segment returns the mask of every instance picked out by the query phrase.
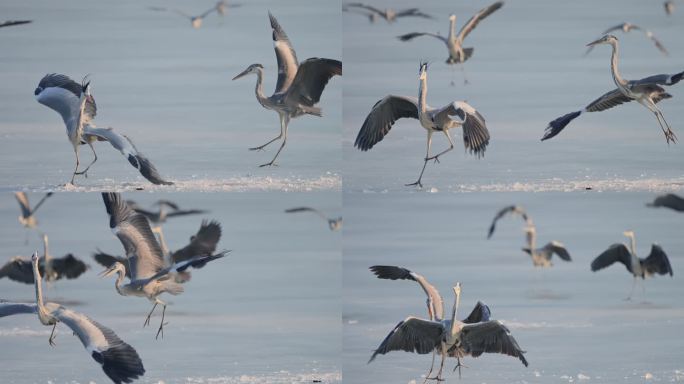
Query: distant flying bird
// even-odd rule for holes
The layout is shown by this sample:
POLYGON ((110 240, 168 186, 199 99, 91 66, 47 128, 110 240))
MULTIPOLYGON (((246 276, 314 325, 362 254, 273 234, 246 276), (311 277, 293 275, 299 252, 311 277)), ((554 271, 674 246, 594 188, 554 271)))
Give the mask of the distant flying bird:
POLYGON ((268 13, 272 30, 272 36, 278 67, 278 77, 275 91, 273 95, 269 97, 264 96, 262 85, 263 77, 263 64, 253 64, 232 79, 233 81, 249 74, 257 75, 256 94, 257 101, 265 108, 276 111, 280 117, 281 132, 277 137, 258 147, 248 148, 252 150, 261 150, 273 142, 282 138, 281 144, 276 154, 270 162, 260 165, 260 167, 275 165, 275 161, 285 145, 287 140, 287 131, 290 119, 305 115, 323 116, 321 109, 315 106, 320 100, 324 88, 333 76, 342 75, 342 65, 341 61, 323 58, 310 58, 299 64, 294 50, 287 35, 274 16, 268 13))
POLYGON ((213 12, 218 11, 219 4, 217 4, 211 8, 203 13, 199 15, 195 16, 189 14, 181 10, 177 9, 170 9, 162 7, 148 7, 149 10, 158 11, 169 11, 177 14, 187 19, 191 22, 191 26, 195 29, 199 29, 202 25, 205 17, 213 12))
POLYGON ((389 8, 381 10, 372 6, 359 3, 347 3, 343 5, 343 11, 361 14, 369 18, 370 23, 374 23, 379 17, 390 23, 394 22, 398 17, 418 17, 428 19, 433 19, 435 18, 420 11, 418 8, 413 8, 400 10, 396 10, 389 8))
POLYGON ((422 187, 421 180, 427 164, 431 159, 439 163, 439 157, 452 150, 454 146, 448 130, 455 128, 462 128, 465 150, 479 158, 483 156, 490 139, 489 131, 486 126, 484 117, 475 109, 464 101, 453 101, 441 108, 433 108, 427 105, 426 101, 427 93, 427 63, 421 63, 419 73, 419 85, 418 98, 403 96, 387 95, 375 104, 366 118, 356 138, 354 146, 362 151, 367 151, 384 138, 398 119, 405 118, 417 119, 422 127, 427 131, 427 149, 422 170, 417 181, 405 186, 415 186, 422 187), (449 142, 449 148, 435 155, 430 155, 432 136, 436 132, 443 132, 449 142))
POLYGON ((634 280, 630 293, 626 300, 630 300, 632 296, 637 280, 640 276, 644 281, 646 277, 654 276, 656 274, 673 276, 673 272, 668 257, 662 248, 658 244, 653 244, 649 256, 645 258, 639 258, 636 253, 636 245, 635 236, 633 231, 627 231, 622 233, 631 240, 629 248, 624 244, 620 243, 613 244, 605 251, 595 258, 591 265, 591 270, 595 272, 611 265, 616 262, 622 263, 633 276, 634 280))
POLYGON ((155 226, 159 226, 167 221, 167 219, 175 217, 209 213, 205 210, 195 209, 182 209, 175 203, 168 200, 159 200, 152 205, 158 207, 157 211, 148 210, 141 207, 135 202, 131 200, 127 200, 126 202, 128 206, 144 216, 155 226))
MULTIPOLYGON (((666 56, 670 55, 663 44, 657 39, 653 33, 649 30, 644 29, 634 24, 625 22, 618 25, 612 27, 604 31, 601 36, 606 35, 612 32, 621 30, 625 33, 628 33, 633 30, 640 31, 654 43, 657 49, 666 56)), ((593 49, 594 46, 589 46, 585 54, 585 56, 589 54, 593 49)))
POLYGON ((145 374, 145 370, 143 364, 136 350, 122 340, 110 329, 102 325, 98 322, 85 315, 71 310, 58 304, 50 302, 43 303, 41 280, 38 268, 38 257, 34 254, 33 259, 34 263, 36 295, 36 304, 16 303, 0 300, 0 318, 7 316, 19 314, 37 314, 40 321, 43 325, 54 327, 48 342, 54 346, 54 333, 57 323, 62 323, 69 327, 75 336, 77 336, 87 351, 100 366, 106 375, 116 384, 129 383, 145 374))
MULTIPOLYGON (((46 281, 50 282, 62 279, 73 279, 77 278, 87 271, 88 265, 74 256, 70 253, 60 258, 54 258, 50 255, 48 247, 48 236, 43 234, 44 254, 39 261, 39 271, 46 281)), ((28 284, 33 284, 33 272, 31 259, 27 257, 15 256, 3 266, 0 269, 0 278, 6 277, 11 280, 28 284)))
POLYGON ((421 354, 427 354, 435 351, 442 356, 440 368, 435 378, 425 378, 443 381, 442 373, 445 360, 447 356, 456 357, 459 361, 458 369, 461 365, 460 358, 469 355, 473 357, 478 357, 484 353, 499 353, 518 358, 524 365, 529 366, 524 353, 506 326, 497 320, 488 320, 470 324, 457 320, 457 312, 460 300, 461 286, 458 282, 453 288, 455 296, 455 300, 450 320, 428 320, 411 316, 397 324, 371 356, 369 363, 375 359, 377 355, 399 350, 421 354))
POLYGON ((664 2, 664 8, 667 15, 669 16, 674 12, 675 8, 675 4, 674 0, 668 0, 664 2))
POLYGON ((37 227, 38 223, 34 215, 40 206, 44 203, 46 199, 53 195, 53 192, 47 192, 32 209, 29 202, 28 197, 25 192, 15 192, 14 194, 16 199, 20 206, 21 214, 18 219, 21 225, 28 229, 33 229, 37 227))
POLYGON ((5 27, 19 25, 30 23, 33 21, 31 20, 19 20, 15 21, 9 20, 11 21, 6 21, 2 23, 0 23, 0 28, 3 27, 5 27))
POLYGON ((565 247, 561 242, 554 240, 546 244, 540 248, 536 248, 536 228, 533 221, 522 206, 512 205, 504 208, 499 211, 491 223, 488 234, 488 239, 490 239, 495 230, 496 223, 502 218, 510 214, 520 216, 525 221, 526 247, 521 249, 531 257, 534 267, 548 267, 552 266, 551 259, 554 254, 565 261, 571 261, 571 256, 565 247))
POLYGON ((230 8, 235 8, 243 6, 241 5, 243 4, 230 2, 227 0, 221 0, 216 3, 215 8, 217 12, 220 16, 224 16, 227 14, 227 10, 230 8))
POLYGON ((652 207, 665 207, 680 212, 684 212, 684 198, 681 197, 674 194, 667 194, 656 197, 652 203, 647 204, 647 206, 652 207))
POLYGON ((676 143, 676 137, 656 104, 662 100, 673 97, 660 86, 670 86, 679 82, 684 77, 684 72, 671 75, 665 74, 649 76, 640 80, 624 80, 618 70, 618 39, 612 35, 607 35, 587 45, 591 47, 600 44, 612 45, 611 70, 612 76, 617 88, 603 95, 589 104, 582 110, 569 113, 550 122, 545 131, 542 141, 552 138, 562 131, 570 122, 585 112, 595 112, 602 111, 633 100, 647 108, 654 114, 666 138, 667 143, 676 143))
MULTIPOLYGON (((462 64, 471 57, 474 50, 472 47, 466 48, 463 47, 464 40, 471 31, 474 30, 478 23, 499 9, 504 5, 504 1, 498 1, 482 9, 470 18, 462 27, 458 34, 456 34, 456 15, 452 14, 449 18, 450 22, 449 35, 445 37, 438 34, 423 32, 414 32, 398 36, 401 41, 409 41, 417 37, 424 36, 428 36, 436 38, 443 42, 448 50, 449 56, 445 63, 450 64, 462 64)), ((467 85, 468 82, 464 74, 464 81, 467 85)))
POLYGON ((325 220, 328 224, 331 231, 336 231, 342 228, 342 217, 332 218, 328 218, 324 213, 319 210, 309 207, 298 207, 296 208, 286 209, 285 212, 288 213, 311 212, 314 213, 325 220))
POLYGON ((145 297, 154 304, 143 325, 148 325, 152 314, 159 303, 163 308, 162 317, 156 337, 163 333, 166 303, 159 299, 159 295, 166 293, 177 295, 184 291, 183 287, 172 278, 175 273, 186 271, 189 267, 200 268, 209 262, 224 257, 228 250, 214 255, 194 257, 165 267, 164 255, 151 229, 147 219, 127 206, 118 193, 102 193, 103 201, 110 219, 109 224, 112 231, 119 239, 126 252, 127 263, 116 262, 99 275, 105 277, 117 274, 115 285, 117 292, 123 296, 132 296, 145 297), (128 269, 130 269, 130 282, 122 285, 128 269))
POLYGON ((126 136, 117 133, 110 128, 96 128, 93 122, 97 109, 94 98, 90 92, 90 83, 85 77, 81 85, 64 75, 55 73, 44 75, 34 92, 37 101, 59 113, 63 119, 69 139, 73 147, 76 157, 76 165, 70 183, 74 185, 74 176, 79 175, 87 176, 87 171, 98 159, 92 144, 97 141, 107 141, 116 149, 148 180, 154 184, 170 185, 174 183, 163 180, 154 166, 146 157, 139 152, 131 140, 126 136), (79 172, 79 147, 84 144, 89 145, 94 155, 93 161, 83 170, 79 172))

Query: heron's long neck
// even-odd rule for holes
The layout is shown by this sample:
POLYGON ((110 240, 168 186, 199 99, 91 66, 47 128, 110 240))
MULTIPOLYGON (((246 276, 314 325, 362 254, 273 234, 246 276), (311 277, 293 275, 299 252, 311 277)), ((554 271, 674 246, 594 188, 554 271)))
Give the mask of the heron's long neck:
POLYGON ((630 242, 631 250, 632 255, 636 255, 636 243, 635 236, 632 234, 631 233, 628 237, 630 238, 630 242))
POLYGON ((453 335, 456 331, 456 325, 457 321, 456 319, 458 307, 460 303, 460 293, 456 293, 455 302, 452 310, 451 325, 451 332, 453 335))
POLYGON ((51 257, 49 253, 48 246, 48 239, 47 235, 43 235, 44 251, 44 256, 45 270, 46 280, 49 280, 53 278, 52 268, 51 263, 51 257))
POLYGON ((618 58, 619 50, 617 42, 610 43, 612 47, 611 64, 611 71, 614 81, 619 88, 623 87, 628 83, 620 76, 618 69, 618 58))
POLYGON ((454 19, 450 20, 449 35, 449 40, 454 40, 456 37, 456 21, 457 20, 454 19))
POLYGON ((31 264, 33 264, 34 284, 35 286, 36 302, 38 309, 38 315, 40 320, 42 324, 46 325, 50 325, 50 317, 48 316, 48 312, 43 303, 42 287, 42 283, 38 265, 39 261, 36 261, 31 264))
POLYGON ((426 76, 420 79, 419 90, 419 99, 418 104, 419 110, 421 113, 425 113, 427 108, 426 102, 427 86, 427 80, 426 76))
POLYGON ((119 269, 118 271, 117 269, 117 278, 115 282, 115 287, 118 293, 123 296, 127 296, 126 295, 123 291, 122 286, 123 281, 125 277, 125 272, 119 269))
POLYGON ((262 84, 263 80, 263 71, 260 67, 256 73, 257 77, 257 80, 255 88, 255 94, 257 99, 261 105, 265 107, 266 106, 267 98, 263 92, 263 88, 262 84))

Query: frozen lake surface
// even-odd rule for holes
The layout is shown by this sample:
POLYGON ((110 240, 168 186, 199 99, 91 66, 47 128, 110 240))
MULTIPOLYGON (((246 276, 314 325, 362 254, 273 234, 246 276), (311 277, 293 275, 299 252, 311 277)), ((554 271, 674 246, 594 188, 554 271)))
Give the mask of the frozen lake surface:
MULTIPOLYGON (((102 269, 90 256, 97 249, 114 254, 123 254, 123 248, 109 229, 109 221, 100 194, 57 193, 38 210, 39 229, 49 235, 51 254, 60 257, 70 251, 90 265, 90 270, 78 279, 57 281, 47 292, 47 297, 85 314, 113 329, 124 340, 136 348, 147 371, 140 383, 311 383, 314 379, 327 383, 341 382, 341 332, 340 319, 341 297, 341 233, 330 231, 325 222, 312 214, 287 215, 283 209, 309 204, 335 216, 341 211, 339 193, 258 193, 212 194, 192 193, 162 194, 128 193, 122 197, 135 200, 146 206, 161 198, 173 200, 183 208, 209 209, 209 214, 170 219, 163 227, 170 249, 179 249, 196 233, 203 218, 219 220, 224 232, 217 249, 231 249, 229 256, 193 273, 182 295, 165 297, 169 304, 166 313, 165 339, 154 340, 161 313, 154 315, 150 327, 141 328, 151 304, 144 298, 121 297, 115 291, 113 278, 101 279, 96 276, 102 269)), ((2 383, 104 383, 110 382, 66 326, 58 326, 57 347, 51 349, 46 342, 51 329, 41 325, 36 316, 18 315, 0 319, 2 383)), ((2 265, 14 255, 30 255, 33 250, 43 251, 36 232, 30 232, 29 245, 24 244, 26 233, 16 220, 19 210, 13 196, 8 193, 0 197, 0 243, 3 247, 2 265)), ((33 301, 33 286, 0 279, 0 298, 15 301, 33 301)), ((39 194, 30 194, 33 204, 39 200, 39 194)))
MULTIPOLYGON (((88 179, 80 178, 78 184, 81 191, 145 188, 167 190, 339 190, 341 186, 341 115, 342 77, 337 77, 328 84, 320 103, 324 117, 304 116, 291 121, 287 144, 278 160, 279 167, 261 168, 257 166, 271 160, 279 144, 275 143, 262 152, 252 152, 247 149, 264 143, 280 133, 278 115, 259 106, 254 94, 255 75, 232 82, 232 78, 254 62, 265 66, 264 92, 271 95, 275 87, 277 71, 267 10, 275 15, 287 33, 301 61, 311 57, 342 58, 340 7, 338 2, 289 1, 285 3, 269 1, 250 1, 232 11, 222 20, 215 15, 208 16, 201 29, 194 30, 188 21, 171 12, 157 12, 146 9, 149 5, 176 8, 198 15, 214 5, 216 1, 120 1, 115 4, 78 0, 54 2, 7 0, 0 7, 5 18, 12 19, 34 19, 33 24, 3 29, 0 39, 0 78, 3 84, 0 95, 0 189, 61 190, 73 170, 74 154, 66 136, 64 125, 58 114, 35 101, 33 91, 45 73, 65 73, 77 81, 89 73, 98 107, 97 126, 111 127, 131 137, 137 146, 157 167, 164 178, 177 182, 176 186, 160 188, 150 184, 117 152, 106 143, 96 144, 99 158, 88 179)), ((90 148, 84 147, 82 162, 91 161, 90 148)))
MULTIPOLYGON (((367 364, 372 352, 397 323, 410 315, 427 318, 424 293, 415 282, 379 280, 367 269, 373 265, 400 265, 423 275, 441 292, 445 301, 445 313, 450 313, 454 298, 451 288, 459 280, 463 286, 459 317, 464 319, 479 299, 490 306, 493 318, 506 323, 523 350, 530 365, 527 369, 516 358, 490 354, 464 360, 463 383, 642 383, 649 377, 654 382, 684 381, 684 368, 681 338, 684 325, 684 285, 681 281, 684 241, 681 235, 683 215, 669 210, 647 208, 644 204, 655 196, 650 193, 585 193, 378 194, 345 194, 345 232, 343 270, 344 300, 343 304, 344 342, 343 351, 344 381, 352 383, 421 383, 430 365, 431 356, 397 352, 379 355, 374 362, 367 364), (645 281, 645 294, 637 287, 633 301, 624 301, 632 284, 632 278, 621 264, 592 274, 589 267, 591 260, 614 243, 627 241, 622 232, 629 229, 635 230, 638 256, 647 257, 652 242, 658 242, 670 257, 674 278, 659 276, 645 281), (552 269, 534 269, 530 258, 519 249, 525 245, 521 218, 508 218, 500 221, 492 239, 486 240, 487 230, 496 212, 505 205, 516 203, 525 206, 537 226, 539 247, 554 239, 563 242, 574 260, 568 263, 554 257, 552 269)), ((445 368, 447 382, 459 383, 458 373, 451 373, 456 360, 449 360, 445 368)))

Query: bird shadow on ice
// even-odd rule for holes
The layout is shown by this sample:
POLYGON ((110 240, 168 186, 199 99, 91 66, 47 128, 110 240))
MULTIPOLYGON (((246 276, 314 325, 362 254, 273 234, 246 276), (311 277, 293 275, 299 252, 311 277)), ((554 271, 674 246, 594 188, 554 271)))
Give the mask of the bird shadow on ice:
POLYGON ((525 292, 525 298, 534 300, 557 301, 564 300, 568 300, 572 297, 570 294, 559 292, 554 291, 550 289, 530 289, 525 292))

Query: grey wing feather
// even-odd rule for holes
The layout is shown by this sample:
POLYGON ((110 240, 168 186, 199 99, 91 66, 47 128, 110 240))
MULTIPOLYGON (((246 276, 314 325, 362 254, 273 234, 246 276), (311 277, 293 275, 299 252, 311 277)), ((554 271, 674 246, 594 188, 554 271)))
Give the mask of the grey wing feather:
POLYGON ((348 3, 344 5, 346 6, 344 7, 355 7, 362 8, 377 14, 378 15, 384 18, 385 17, 385 13, 379 9, 371 6, 360 3, 348 3))
POLYGON ((25 192, 15 192, 14 194, 16 199, 19 203, 22 214, 22 217, 29 217, 33 214, 32 213, 28 199, 28 198, 25 192))
POLYGON ((654 43, 658 50, 660 50, 665 56, 669 55, 669 53, 662 43, 655 36, 652 32, 648 30, 644 30, 645 35, 654 43))
POLYGON ((591 270, 596 271, 607 267, 617 262, 624 264, 628 271, 632 273, 631 262, 631 254, 625 245, 620 243, 617 243, 612 245, 605 251, 595 258, 591 264, 591 270))
POLYGON ((417 8, 412 8, 408 9, 402 10, 396 12, 395 17, 420 17, 428 19, 433 19, 435 18, 430 15, 426 14, 422 12, 417 8))
POLYGON ((648 274, 657 274, 664 275, 668 274, 672 277, 673 273, 668 257, 664 251, 659 245, 653 244, 650 255, 642 261, 642 265, 648 274))
POLYGON ((499 1, 494 3, 489 6, 484 8, 471 17, 461 29, 458 34, 458 40, 459 38, 462 42, 465 38, 479 23, 481 21, 502 7, 504 3, 503 1, 499 1))
POLYGON ((490 321, 472 324, 467 324, 462 328, 460 337, 461 343, 461 347, 465 352, 477 357, 484 353, 498 353, 516 357, 527 367, 528 363, 524 356, 525 351, 522 350, 515 339, 511 334, 507 327, 497 320, 490 321))
POLYGON ((208 211, 204 210, 195 209, 192 209, 188 210, 178 210, 171 212, 170 212, 165 215, 169 218, 171 217, 182 216, 208 213, 208 211))
POLYGON ((191 238, 190 244, 172 254, 171 259, 174 263, 189 259, 195 256, 204 256, 211 255, 215 250, 221 236, 221 227, 220 223, 213 221, 209 222, 203 221, 196 235, 191 238))
POLYGON ((65 278, 70 279, 74 279, 86 272, 88 268, 89 268, 87 264, 73 256, 72 254, 68 254, 63 257, 59 258, 54 258, 50 261, 52 270, 57 274, 56 278, 58 279, 65 278))
POLYGON ((57 87, 65 89, 71 92, 78 98, 80 98, 83 89, 82 85, 76 82, 67 76, 62 74, 53 73, 49 74, 46 74, 40 81, 38 86, 43 89, 51 87, 57 87))
POLYGON ((17 314, 32 314, 37 312, 37 308, 36 304, 20 303, 8 302, 0 299, 0 318, 17 314))
POLYGON ((439 320, 444 318, 443 300, 437 289, 427 281, 424 277, 405 268, 394 266, 375 265, 369 268, 379 279, 400 280, 409 280, 416 281, 421 287, 432 303, 435 318, 439 320))
POLYGON ((19 25, 30 23, 33 21, 31 20, 19 20, 13 21, 15 20, 9 20, 11 21, 6 21, 2 23, 0 23, 0 27, 5 27, 19 25))
POLYGON ((278 68, 278 76, 275 93, 281 93, 286 91, 291 85, 296 75, 298 68, 298 61, 295 52, 287 35, 274 16, 270 12, 268 13, 272 31, 272 35, 278 68))
POLYGON ((309 58, 299 65, 294 78, 290 86, 286 92, 286 100, 307 106, 313 106, 320 101, 323 90, 331 78, 336 75, 342 76, 342 65, 341 61, 331 59, 319 58, 309 58))
POLYGON ((555 241, 553 241, 546 244, 544 248, 548 250, 550 252, 549 255, 554 254, 554 253, 558 256, 563 260, 567 261, 571 261, 571 257, 569 253, 562 243, 555 241))
POLYGON ((327 217, 320 211, 316 209, 309 207, 295 207, 297 208, 293 208, 287 209, 284 211, 287 213, 295 213, 306 212, 310 212, 314 213, 327 221, 327 217))
POLYGON ((525 221, 529 223, 528 221, 528 217, 526 213, 522 207, 515 205, 511 205, 506 207, 505 207, 498 212, 494 218, 489 228, 488 239, 492 236, 495 230, 496 223, 502 218, 506 215, 510 213, 516 213, 520 214, 525 221))
POLYGON ((385 135, 389 132, 393 124, 400 118, 411 118, 418 119, 418 102, 416 98, 411 97, 388 95, 375 104, 366 118, 356 138, 354 146, 365 152, 370 149, 377 143, 383 139, 385 135))
POLYGON ((484 156, 485 151, 490 139, 490 135, 486 126, 485 119, 480 113, 467 103, 461 101, 457 101, 441 109, 435 116, 435 121, 439 124, 445 124, 446 119, 451 119, 450 116, 457 116, 460 118, 463 131, 463 139, 465 150, 479 157, 484 156))
POLYGON ((33 214, 35 214, 35 213, 39 208, 46 200, 48 198, 53 195, 53 192, 49 192, 45 194, 38 203, 34 206, 32 210, 33 214))
POLYGON ((409 317, 398 324, 386 337, 370 358, 369 363, 373 361, 378 354, 385 354, 392 351, 399 351, 414 352, 420 354, 426 354, 432 352, 441 342, 443 338, 444 329, 441 323, 411 317, 409 317))
POLYGON ((6 277, 11 280, 27 284, 33 284, 34 282, 33 271, 31 261, 20 257, 15 257, 11 259, 0 268, 0 278, 6 277))
POLYGON ((442 41, 443 43, 448 44, 448 42, 447 38, 438 34, 431 33, 417 32, 411 32, 413 33, 409 33, 402 35, 398 36, 398 39, 402 41, 409 41, 417 37, 426 36, 430 36, 438 39, 442 41))
POLYGON ((486 322, 490 320, 491 312, 488 306, 479 300, 476 305, 473 309, 468 317, 463 320, 463 323, 468 324, 472 324, 482 322, 486 322))
POLYGON ((606 93, 595 100, 585 107, 585 110, 589 112, 596 112, 606 110, 614 107, 621 104, 634 100, 624 95, 618 88, 613 90, 606 93))
POLYGON ((666 207, 680 212, 684 212, 684 199, 674 194, 667 194, 660 196, 656 197, 653 203, 647 204, 647 206, 654 207, 666 207))

